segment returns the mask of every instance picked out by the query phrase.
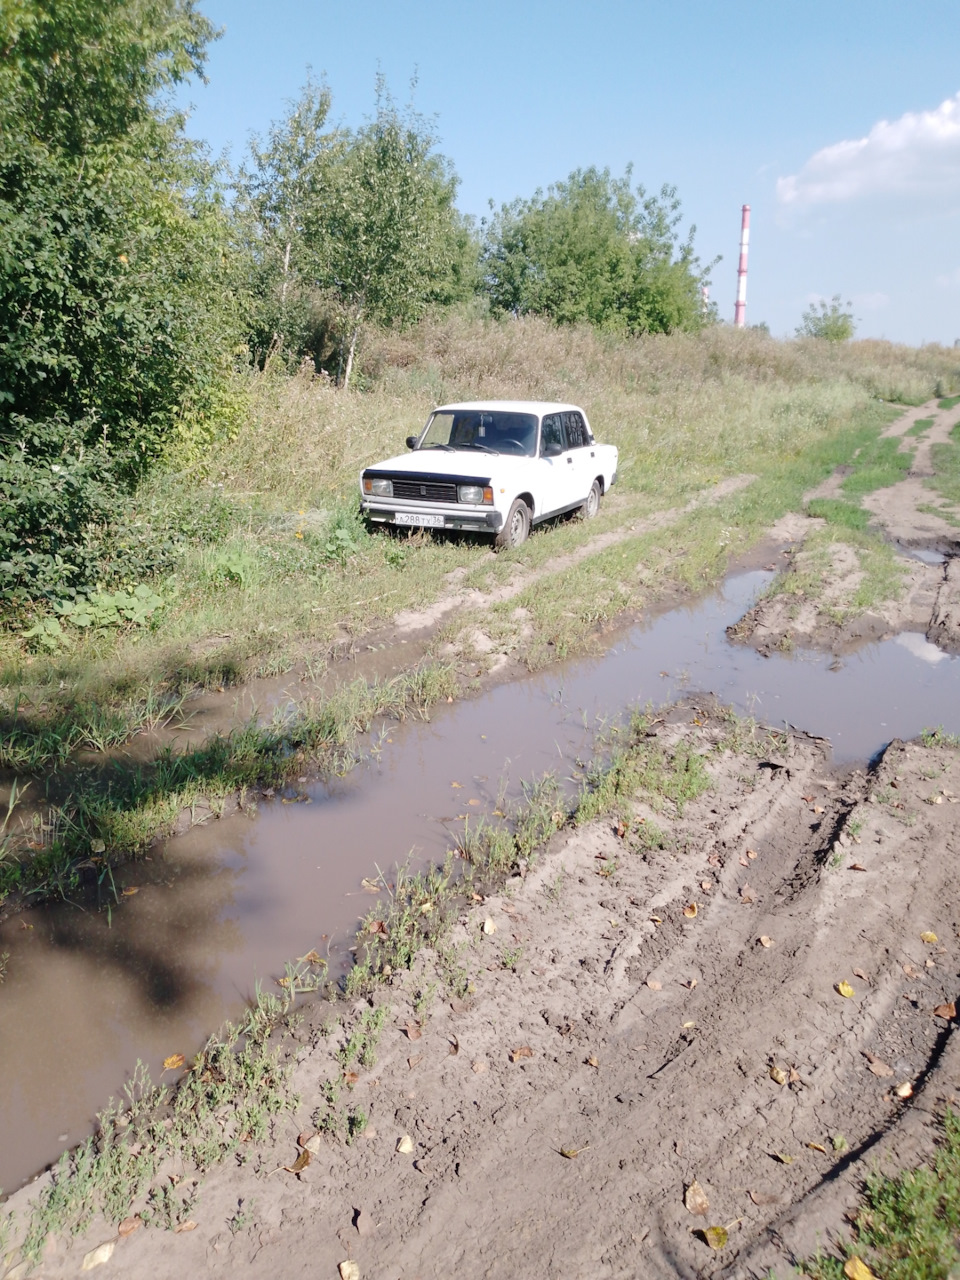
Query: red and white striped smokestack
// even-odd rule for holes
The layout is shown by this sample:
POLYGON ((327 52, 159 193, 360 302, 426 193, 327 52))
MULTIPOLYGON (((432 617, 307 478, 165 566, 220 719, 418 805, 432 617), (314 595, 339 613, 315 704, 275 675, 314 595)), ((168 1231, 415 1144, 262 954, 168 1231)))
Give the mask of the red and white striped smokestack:
POLYGON ((742 206, 742 219, 738 273, 738 284, 734 323, 736 327, 744 327, 745 322, 747 267, 749 240, 750 206, 746 204, 742 206))

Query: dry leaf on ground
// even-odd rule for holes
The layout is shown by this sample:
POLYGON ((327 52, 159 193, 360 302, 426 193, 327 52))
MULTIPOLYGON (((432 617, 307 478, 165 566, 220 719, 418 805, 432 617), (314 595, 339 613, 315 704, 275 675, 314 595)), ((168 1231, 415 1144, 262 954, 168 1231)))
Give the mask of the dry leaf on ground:
POLYGON ((422 1030, 419 1023, 411 1022, 405 1025, 404 1031, 408 1039, 412 1041, 419 1040, 422 1036, 422 1030))
POLYGON ((366 892, 375 893, 380 893, 380 883, 365 876, 361 881, 361 889, 366 892))
POLYGON ((497 927, 495 922, 490 918, 486 918, 483 923, 482 928, 483 934, 490 935, 496 932, 497 927))
POLYGON ((400 1154, 412 1154, 414 1148, 414 1144, 410 1135, 403 1135, 399 1140, 396 1147, 396 1152, 400 1154))
POLYGON ((143 1225, 142 1219, 138 1216, 133 1216, 124 1219, 118 1226, 118 1234, 121 1238, 128 1236, 138 1229, 143 1225))
POLYGON ((115 1248, 115 1241, 109 1241, 98 1246, 84 1255, 81 1266, 81 1271, 88 1271, 110 1260, 115 1248))
POLYGON ((911 1097, 913 1094, 913 1087, 911 1081, 905 1081, 897 1086, 894 1092, 898 1098, 905 1099, 911 1097))
POLYGON ((459 1054, 460 1048, 459 1040, 456 1035, 450 1035, 448 1042, 448 1056, 455 1056, 459 1054))
POLYGON ((863 1051, 863 1055, 867 1060, 868 1069, 876 1076, 881 1078, 891 1076, 894 1074, 893 1068, 868 1051, 863 1051))
POLYGON ((181 1053, 176 1053, 164 1058, 163 1065, 164 1070, 176 1070, 184 1066, 185 1062, 185 1056, 181 1053))
POLYGON ((584 1151, 589 1150, 588 1145, 580 1148, 560 1148, 559 1152, 564 1158, 571 1159, 575 1159, 584 1151))
POLYGON ((662 984, 657 978, 649 977, 646 981, 646 986, 653 991, 660 991, 662 988, 662 984))
POLYGON ((485 1061, 477 1060, 470 1065, 473 1072, 478 1074, 486 1072, 488 1069, 488 1065, 485 1061))
POLYGON ((772 1154, 773 1158, 782 1164, 789 1165, 793 1163, 794 1158, 778 1151, 774 1151, 772 1154))
POLYGON ((843 1271, 848 1280, 876 1280, 875 1273, 856 1255, 848 1259, 844 1264, 843 1271))
POLYGON ((689 903, 683 910, 684 917, 691 919, 696 917, 698 913, 698 907, 696 903, 689 903))
POLYGON ((787 1074, 783 1069, 775 1064, 769 1067, 769 1075, 778 1085, 783 1086, 787 1084, 787 1074))
POLYGON ((341 1280, 360 1280, 360 1271, 358 1263, 350 1259, 339 1262, 338 1269, 341 1280))
POLYGON ((931 944, 937 943, 939 940, 937 934, 931 931, 925 931, 920 934, 921 940, 926 943, 931 944))
POLYGON ((748 1193, 754 1204, 758 1206, 766 1206, 777 1205, 781 1203, 782 1197, 778 1194, 750 1190, 748 1193))
POLYGON ((858 977, 865 982, 869 983, 870 979, 866 972, 859 968, 855 968, 853 971, 854 976, 858 977))
POLYGON ((726 1228, 721 1226, 711 1226, 704 1229, 702 1233, 705 1241, 711 1249, 718 1251, 724 1248, 728 1242, 728 1233, 726 1228))
POLYGON ((855 992, 852 986, 844 980, 842 980, 835 985, 835 990, 842 996, 846 998, 850 998, 854 996, 855 992))
POLYGON ((936 1006, 933 1011, 933 1016, 947 1020, 952 1020, 956 1018, 956 1006, 954 1002, 948 1002, 936 1006))
POLYGON ((424 1055, 419 1053, 418 1055, 412 1056, 407 1059, 408 1068, 412 1070, 422 1062, 424 1055))
POLYGON ((740 897, 742 902, 747 903, 755 903, 755 897, 753 889, 752 889, 747 882, 740 888, 740 897))
POLYGON ((283 1166, 284 1171, 298 1174, 309 1165, 311 1158, 311 1153, 309 1149, 303 1148, 292 1166, 283 1166))
POLYGON ((174 1229, 175 1234, 190 1232, 197 1228, 197 1223, 193 1220, 187 1220, 177 1225, 174 1229))
POLYGON ((773 944, 773 940, 769 937, 765 935, 760 935, 759 940, 760 944, 765 948, 770 948, 773 944))
POLYGON ((686 1189, 684 1197, 684 1204, 689 1213, 696 1215, 705 1215, 709 1209, 709 1201, 702 1187, 697 1180, 693 1180, 686 1189))
POLYGON ((516 1062, 525 1059, 531 1059, 534 1055, 534 1050, 529 1046, 520 1046, 511 1050, 509 1054, 511 1062, 516 1062))
POLYGON ((813 1142, 809 1142, 805 1145, 810 1149, 823 1154, 827 1154, 827 1148, 821 1144, 813 1142))

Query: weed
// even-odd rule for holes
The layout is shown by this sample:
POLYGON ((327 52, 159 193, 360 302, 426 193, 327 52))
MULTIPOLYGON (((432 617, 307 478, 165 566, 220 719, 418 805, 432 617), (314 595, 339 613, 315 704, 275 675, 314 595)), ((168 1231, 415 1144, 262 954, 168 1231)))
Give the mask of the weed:
POLYGON ((505 947, 501 953, 501 965, 503 969, 511 971, 515 973, 524 953, 524 949, 522 945, 518 945, 514 947, 505 947))
POLYGON ((414 1014, 419 1021, 423 1022, 435 998, 437 990, 437 983, 432 981, 419 988, 415 992, 412 1004, 414 1014))
POLYGON ((919 419, 903 434, 908 437, 919 436, 923 434, 934 425, 934 418, 925 418, 919 419))
POLYGON ((561 868, 557 873, 552 882, 544 887, 544 892, 548 899, 557 906, 561 905, 562 900, 566 886, 567 874, 565 868, 561 868))
POLYGON ((940 399, 938 403, 938 408, 942 410, 948 410, 960 403, 960 396, 951 396, 940 399))
MULTIPOLYGON (((864 1202, 855 1219, 856 1241, 843 1246, 846 1258, 857 1256, 885 1280, 947 1280, 960 1263, 960 1119, 949 1109, 943 1116, 941 1137, 929 1165, 888 1177, 876 1171, 867 1175, 864 1202)), ((804 1263, 802 1271, 816 1280, 843 1280, 845 1258, 820 1254, 804 1263)))
POLYGON ((253 1226, 255 1221, 253 1212, 254 1208, 254 1202, 246 1203, 241 1197, 238 1201, 237 1211, 226 1221, 231 1233, 235 1235, 242 1231, 247 1230, 253 1226))
POLYGON ((943 725, 932 729, 926 727, 921 734, 921 740, 923 745, 928 748, 944 747, 960 748, 960 735, 951 733, 944 730, 943 725))

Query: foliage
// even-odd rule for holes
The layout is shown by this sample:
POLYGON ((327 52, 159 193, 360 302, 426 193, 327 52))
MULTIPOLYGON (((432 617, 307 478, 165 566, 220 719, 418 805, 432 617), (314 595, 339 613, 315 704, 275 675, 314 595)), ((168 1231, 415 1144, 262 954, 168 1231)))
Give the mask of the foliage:
MULTIPOLYGON (((855 330, 853 313, 842 309, 841 295, 835 294, 829 303, 822 299, 817 303, 812 303, 810 307, 802 313, 802 322, 796 331, 798 337, 819 338, 834 342, 843 342, 853 338, 855 330)), ((850 307, 849 301, 845 306, 850 307)))
POLYGON ((502 206, 486 227, 482 261, 485 285, 495 310, 546 315, 562 323, 588 322, 601 327, 636 333, 697 329, 705 322, 702 289, 708 283, 708 272, 694 255, 692 226, 684 243, 679 242, 680 203, 674 187, 664 186, 658 195, 648 196, 642 186, 632 190, 630 169, 622 178, 613 178, 608 169, 590 168, 573 172, 568 179, 529 199, 502 206))
POLYGON ((0 460, 6 497, 0 597, 24 599, 95 581, 110 518, 125 487, 177 436, 210 440, 214 421, 231 407, 226 392, 237 331, 237 300, 229 286, 233 250, 216 171, 183 135, 181 117, 164 108, 163 93, 191 73, 199 74, 212 29, 190 0, 108 0, 104 2, 25 0, 3 16, 0 32, 6 55, 0 65, 0 460))
POLYGON ((331 99, 327 86, 309 80, 284 120, 273 124, 266 144, 253 140, 250 165, 238 179, 241 212, 250 248, 256 301, 252 341, 262 356, 275 351, 295 360, 306 354, 318 365, 335 359, 343 386, 349 384, 360 330, 365 323, 404 324, 416 319, 431 302, 444 303, 466 295, 472 286, 470 233, 453 204, 457 183, 450 162, 436 152, 431 125, 411 109, 399 110, 379 78, 375 119, 359 131, 325 130, 331 99))

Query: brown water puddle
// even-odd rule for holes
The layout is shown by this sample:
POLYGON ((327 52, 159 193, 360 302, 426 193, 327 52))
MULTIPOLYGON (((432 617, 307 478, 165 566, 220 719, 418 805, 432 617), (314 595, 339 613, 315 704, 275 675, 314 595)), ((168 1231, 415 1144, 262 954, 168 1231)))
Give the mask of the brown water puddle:
POLYGON ((241 1013, 259 981, 270 991, 285 962, 315 948, 329 953, 335 970, 343 961, 357 923, 376 899, 359 890, 361 877, 443 858, 464 818, 492 812, 502 785, 514 793, 522 782, 551 769, 573 789, 599 727, 630 704, 665 703, 696 688, 774 726, 786 722, 831 740, 837 761, 865 760, 893 737, 910 737, 935 724, 960 732, 960 663, 913 634, 865 648, 842 662, 814 654, 766 657, 726 641, 725 628, 740 617, 771 574, 753 572, 730 578, 722 591, 621 633, 605 654, 489 690, 476 700, 441 707, 430 721, 387 726, 372 758, 345 780, 308 787, 311 804, 263 800, 256 819, 242 816, 198 827, 123 872, 124 884, 138 890, 111 913, 64 904, 7 921, 0 929, 0 953, 8 952, 7 978, 0 990, 0 1133, 0 1185, 11 1190, 88 1132, 91 1117, 143 1059, 157 1078, 165 1055, 194 1052, 212 1027, 241 1013))

